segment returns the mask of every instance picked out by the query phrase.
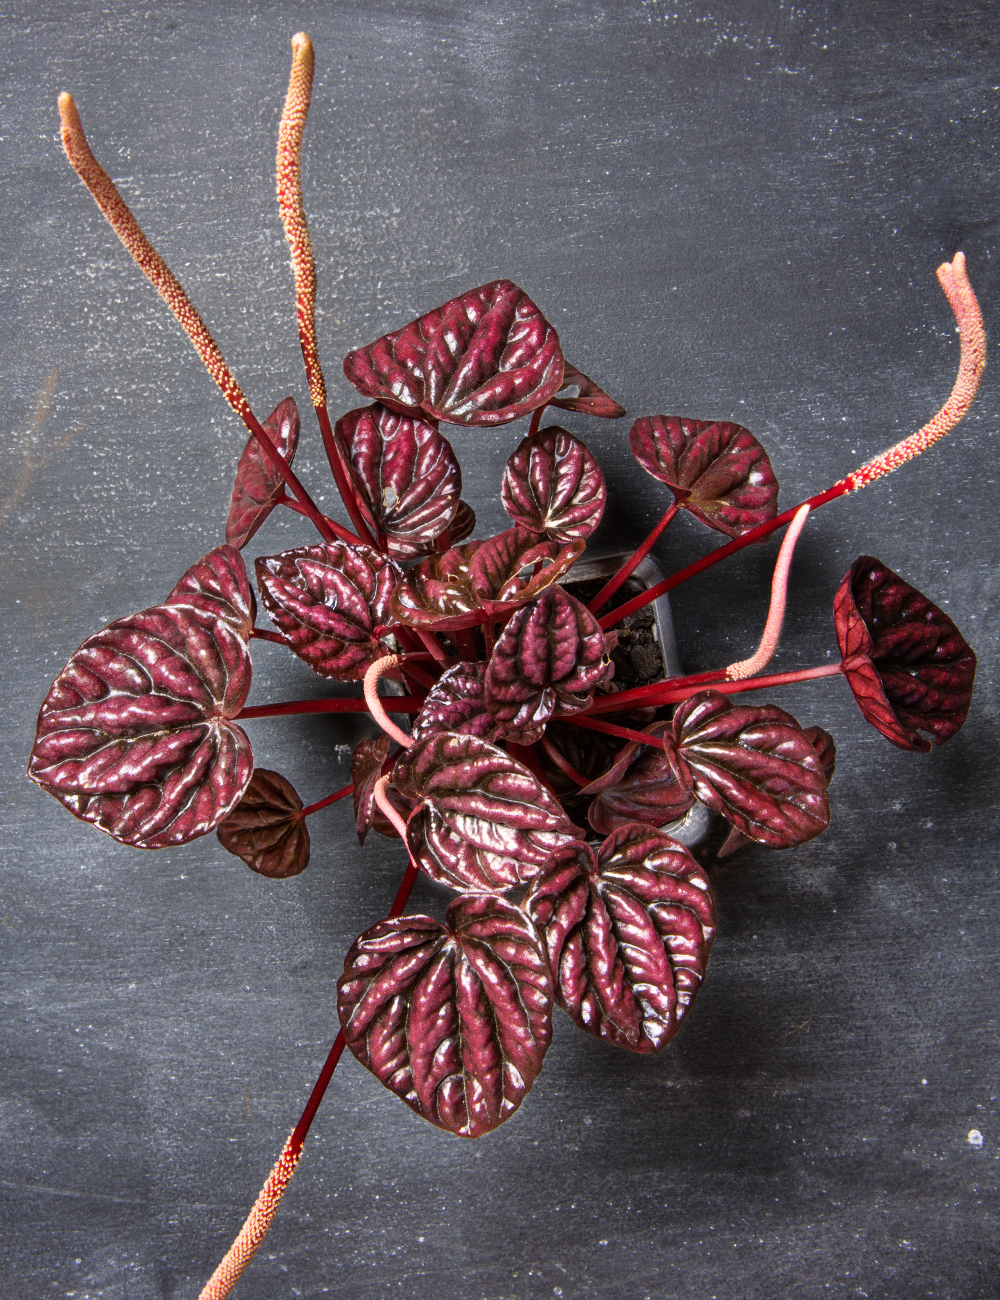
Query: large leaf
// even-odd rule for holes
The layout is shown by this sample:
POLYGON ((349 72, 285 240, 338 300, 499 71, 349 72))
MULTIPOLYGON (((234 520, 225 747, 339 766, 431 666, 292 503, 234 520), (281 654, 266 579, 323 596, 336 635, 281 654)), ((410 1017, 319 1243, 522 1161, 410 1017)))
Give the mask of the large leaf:
POLYGON ((301 873, 309 864, 310 839, 303 813, 303 804, 291 783, 277 772, 257 767, 240 802, 217 828, 217 836, 224 848, 257 873, 273 879, 284 879, 301 873))
POLYGON ((428 916, 408 916, 380 922, 360 936, 347 955, 344 973, 338 984, 338 1011, 348 1046, 360 1062, 422 1117, 453 1133, 472 1138, 494 1129, 516 1110, 538 1074, 551 1037, 552 981, 544 945, 530 919, 519 909, 498 898, 483 895, 459 897, 449 907, 444 925, 428 916))
POLYGON ((546 535, 560 543, 588 538, 600 522, 606 502, 606 488, 600 467, 584 444, 561 428, 551 425, 524 439, 509 458, 501 486, 501 499, 504 509, 517 525, 546 535))
POLYGON ((243 708, 251 682, 251 663, 246 644, 229 620, 214 617, 188 605, 156 606, 113 623, 84 642, 57 677, 41 707, 28 775, 78 816, 123 843, 150 849, 185 843, 214 829, 239 801, 252 773, 252 754, 246 734, 230 720, 243 708))
POLYGON ((487 667, 486 663, 462 661, 445 671, 429 692, 413 724, 411 734, 414 740, 421 740, 440 732, 453 732, 473 735, 489 742, 495 741, 499 730, 497 721, 487 705, 484 693, 484 685, 487 667))
POLYGON ((926 597, 872 556, 857 559, 843 580, 834 601, 835 626, 843 660, 843 671, 864 717, 896 746, 907 750, 930 752, 932 741, 919 733, 927 732, 940 745, 961 729, 970 705, 977 658, 950 618, 926 597))
POLYGON ((407 823, 407 845, 422 870, 432 878, 460 890, 500 892, 531 880, 543 867, 553 852, 582 834, 568 819, 560 804, 526 767, 502 750, 472 735, 441 733, 419 742, 399 757, 393 782, 403 796, 420 802, 407 823))
POLYGON ((450 445, 434 424, 420 418, 404 416, 377 402, 367 407, 351 411, 337 422, 335 437, 344 460, 353 472, 359 506, 374 534, 385 539, 390 554, 403 559, 425 555, 434 550, 434 540, 449 527, 460 503, 461 471, 450 445))
POLYGON ((170 606, 185 605, 199 610, 212 617, 220 617, 227 621, 244 641, 248 643, 255 619, 255 602, 244 562, 239 550, 227 543, 216 548, 190 567, 171 591, 163 604, 170 606))
POLYGON ((388 623, 390 597, 402 574, 395 562, 369 547, 333 542, 294 550, 256 560, 258 582, 266 610, 291 649, 321 676, 347 681, 362 679, 369 665, 387 653, 386 647, 373 636, 377 628, 388 623))
POLYGON ((595 795, 587 814, 590 825, 600 834, 606 835, 628 823, 640 823, 660 827, 684 815, 694 802, 691 775, 686 765, 678 760, 669 722, 655 722, 644 729, 661 743, 642 747, 636 742, 629 742, 620 752, 613 766, 600 778, 579 791, 581 796, 595 795))
MULTIPOLYGON (((283 478, 265 457, 255 436, 250 436, 238 463, 226 528, 226 542, 240 549, 253 537, 277 503, 283 488, 283 478)), ((300 418, 293 398, 289 397, 279 404, 263 424, 263 429, 286 463, 291 464, 297 448, 300 429, 300 418)))
POLYGON ((470 291, 366 346, 350 352, 343 363, 346 376, 362 394, 406 415, 420 409, 428 416, 466 426, 499 425, 518 418, 545 404, 561 388, 564 362, 557 333, 526 294, 510 281, 499 280, 470 291))
POLYGON ((399 623, 419 627, 432 626, 445 631, 468 627, 480 622, 504 618, 559 579, 572 565, 585 548, 582 540, 562 546, 526 529, 516 527, 484 541, 474 541, 419 562, 408 571, 392 597, 392 615, 399 623))
POLYGON ((524 745, 538 741, 553 714, 571 714, 586 708, 597 685, 609 680, 614 670, 601 627, 589 609, 559 586, 553 586, 514 613, 496 643, 485 674, 485 702, 491 714, 500 723, 507 738, 524 745))
POLYGON ((609 835, 596 854, 588 844, 564 849, 532 887, 525 906, 544 933, 556 984, 556 999, 582 1029, 620 1047, 646 1053, 661 1049, 677 1030, 704 977, 715 926, 715 905, 708 878, 684 846, 650 827, 628 825, 609 835))
POLYGON ((734 704, 720 692, 708 690, 691 697, 679 706, 673 718, 673 734, 681 764, 687 766, 696 798, 753 840, 777 849, 811 840, 825 829, 830 819, 826 774, 815 745, 791 715, 776 707, 734 704))
POLYGON ((592 380, 566 361, 564 368, 562 384, 556 396, 550 400, 550 405, 572 411, 582 412, 603 418, 618 419, 626 414, 625 408, 615 401, 592 380))
POLYGON ((678 503, 708 525, 734 538, 777 516, 778 485, 767 454, 754 435, 738 424, 658 415, 636 419, 629 434, 632 453, 647 472, 671 488, 678 503))

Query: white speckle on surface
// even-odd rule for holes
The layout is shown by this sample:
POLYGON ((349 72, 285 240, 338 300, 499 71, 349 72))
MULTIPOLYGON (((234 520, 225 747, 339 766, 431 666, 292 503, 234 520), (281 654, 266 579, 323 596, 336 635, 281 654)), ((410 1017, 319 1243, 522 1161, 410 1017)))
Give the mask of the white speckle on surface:
POLYGON ((974 1128, 969 1130, 967 1138, 968 1144, 976 1148, 982 1148, 984 1139, 981 1132, 974 1128))
POLYGON ((928 1084, 928 1080, 924 1077, 921 1081, 921 1084, 925 1086, 928 1084))

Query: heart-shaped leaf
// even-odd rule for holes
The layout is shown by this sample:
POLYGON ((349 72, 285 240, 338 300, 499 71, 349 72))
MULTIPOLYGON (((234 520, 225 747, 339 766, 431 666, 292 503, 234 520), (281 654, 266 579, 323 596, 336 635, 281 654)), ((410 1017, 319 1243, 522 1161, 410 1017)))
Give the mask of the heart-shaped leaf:
POLYGON ((566 361, 561 388, 549 404, 567 410, 581 412, 603 418, 618 419, 626 414, 625 408, 615 401, 592 380, 566 361))
POLYGON ((633 454, 646 471, 672 489, 676 502, 713 528, 735 538, 777 515, 778 484, 767 454, 754 435, 738 424, 659 415, 637 419, 630 430, 630 443, 633 454))
POLYGON ((440 733, 418 743, 401 755, 394 772, 394 784, 403 796, 419 802, 407 825, 407 844, 415 860, 431 878, 461 890, 500 892, 531 880, 540 871, 554 851, 582 834, 569 820, 558 802, 528 769, 504 751, 472 735, 440 733))
POLYGON ((337 422, 335 437, 343 459, 353 472, 359 506, 374 535, 385 539, 390 554, 403 559, 425 555, 434 550, 434 540, 448 528, 458 508, 461 489, 461 471, 449 442, 439 433, 436 425, 418 417, 404 416, 377 402, 367 407, 351 411, 337 422))
POLYGON ((589 844, 572 846, 556 855, 548 870, 534 884, 525 905, 538 926, 543 929, 556 984, 555 998, 583 1030, 618 1046, 646 1054, 661 1049, 676 1032, 703 980, 715 928, 715 905, 708 878, 685 847, 650 827, 626 825, 607 838, 595 855, 589 844))
POLYGON ((977 658, 950 618, 927 598, 874 557, 864 556, 857 559, 843 580, 834 601, 835 626, 843 660, 843 672, 865 718, 899 748, 930 753, 932 742, 920 732, 927 732, 940 745, 961 729, 970 705, 977 658))
POLYGON ((504 509, 516 524, 560 542, 570 542, 588 537, 600 522, 606 502, 606 488, 600 467, 584 444, 561 428, 551 425, 524 439, 508 460, 501 487, 501 499, 504 509))
POLYGON ((606 835, 629 823, 640 823, 660 827, 684 815, 694 802, 690 770, 678 758, 669 722, 655 722, 644 730, 661 741, 659 745, 645 746, 630 742, 621 750, 612 768, 600 778, 579 791, 581 796, 595 795, 587 814, 590 825, 600 834, 606 835))
MULTIPOLYGON (((255 437, 251 434, 238 463, 226 528, 226 542, 240 549, 253 537, 277 503, 283 489, 283 479, 264 456, 255 437)), ((293 398, 289 397, 279 404, 263 424, 264 431, 288 465, 292 463, 297 447, 300 429, 300 418, 293 398)))
POLYGON ((474 735, 488 742, 494 741, 498 733, 498 725, 485 700, 484 685, 487 667, 486 663, 462 661, 443 673, 426 697, 412 727, 411 734, 415 742, 442 731, 474 735))
POLYGON ((256 768, 241 800, 217 828, 217 837, 225 849, 241 859, 255 872, 273 879, 284 879, 301 873, 308 865, 310 850, 309 832, 302 814, 303 804, 291 783, 277 772, 256 768))
POLYGON ((292 550, 256 560, 258 583, 266 610, 291 649, 319 675, 343 681, 361 680, 370 664, 387 653, 386 647, 373 636, 375 629, 389 622, 390 598, 402 572, 393 560, 368 547, 334 542, 292 550))
POLYGON ((150 849, 185 843, 213 830, 240 800, 252 772, 252 754, 246 734, 230 720, 242 709, 251 683, 251 663, 246 644, 230 622, 185 605, 153 607, 113 623, 81 644, 56 679, 41 707, 28 775, 78 816, 121 842, 150 849))
POLYGON ((255 617, 255 602, 244 562, 238 549, 227 543, 216 548, 190 567, 171 591, 163 604, 168 606, 187 605, 211 616, 225 619, 245 642, 249 640, 255 617))
POLYGON ((826 774, 814 744, 791 715, 773 706, 735 705, 722 693, 708 689, 681 703, 673 717, 673 732, 679 758, 688 769, 696 798, 753 840, 777 849, 811 840, 825 829, 830 819, 826 774))
POLYGON ((564 546, 539 538, 538 534, 517 526, 487 540, 470 542, 419 562, 408 571, 392 597, 392 617, 401 624, 419 627, 433 626, 444 631, 465 628, 478 623, 507 617, 515 607, 528 601, 555 582, 570 568, 585 548, 582 540, 564 546))
POLYGON ((585 606, 556 584, 514 613, 495 645, 485 675, 485 704, 509 740, 530 745, 540 738, 553 714, 571 714, 587 707, 597 684, 608 681, 614 670, 600 624, 585 606))
POLYGON ((338 987, 338 1013, 348 1045, 358 1060, 423 1118, 454 1134, 474 1138, 497 1127, 516 1110, 539 1073, 551 1036, 552 981, 544 945, 533 924, 522 911, 498 897, 462 896, 450 904, 444 925, 428 916, 407 916, 380 922, 361 935, 349 951, 338 987))
POLYGON ((526 294, 510 281, 498 280, 472 290, 364 347, 350 352, 343 363, 346 376, 362 394, 406 415, 419 409, 432 418, 468 426, 499 425, 518 418, 545 404, 561 388, 564 362, 557 333, 526 294))

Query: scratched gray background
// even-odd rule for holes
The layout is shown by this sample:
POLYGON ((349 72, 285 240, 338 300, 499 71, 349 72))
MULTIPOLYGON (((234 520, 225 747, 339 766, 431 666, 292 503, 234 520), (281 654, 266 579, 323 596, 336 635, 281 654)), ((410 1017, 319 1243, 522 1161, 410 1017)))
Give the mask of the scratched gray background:
MULTIPOLYGON (((2 15, 2 495, 4 690, 0 904, 3 1012, 0 1099, 0 1296, 193 1298, 238 1226, 296 1117, 335 1030, 334 986, 347 945, 387 908, 402 866, 398 849, 378 841, 359 853, 343 804, 315 818, 313 864, 303 877, 277 885, 254 877, 210 839, 156 856, 125 850, 77 823, 23 777, 38 702, 69 652, 98 625, 160 599, 186 565, 218 541, 242 434, 178 330, 64 163, 57 142, 56 93, 73 90, 95 149, 207 318, 259 413, 291 391, 305 404, 285 248, 272 194, 273 151, 293 32, 306 27, 318 47, 317 81, 307 137, 306 198, 320 270, 320 332, 334 410, 356 405, 335 358, 458 292, 502 274, 524 285, 560 329, 567 355, 638 412, 738 418, 765 439, 790 505, 920 424, 950 389, 958 347, 933 268, 962 246, 991 323, 998 298, 997 204, 1000 8, 992 3, 783 3, 742 0, 339 1, 335 4, 12 2, 2 15)), ((824 662, 833 643, 829 599, 856 554, 874 552, 945 606, 981 655, 976 701, 963 733, 932 758, 899 753, 866 726, 840 683, 814 683, 772 698, 835 733, 840 749, 832 830, 800 851, 750 854, 715 872, 721 919, 707 984, 682 1035, 656 1059, 632 1059, 585 1038, 561 1016, 543 1074, 523 1108, 498 1134, 469 1145, 424 1125, 349 1058, 336 1077, 276 1226, 236 1294, 246 1297, 761 1300, 789 1296, 998 1300, 998 1043, 996 371, 971 417, 942 446, 892 480, 816 515, 800 544, 781 666, 824 662)), ((759 633, 773 548, 764 546, 678 592, 675 607, 687 667, 716 666, 747 652, 759 633)), ((288 720, 250 724, 258 761, 288 773, 308 801, 343 783, 357 725, 288 720)), ((621 425, 569 418, 602 460, 612 494, 601 543, 636 542, 663 507, 657 485, 630 462, 621 425)), ((505 525, 493 493, 519 429, 456 434, 468 496, 488 532, 505 525)), ((268 644, 259 646, 253 702, 324 691, 306 669, 268 644)), ((673 568, 713 544, 692 520, 681 519, 658 553, 673 568)), ((269 522, 256 554, 307 540, 308 529, 293 517, 269 522)), ((309 419, 299 471, 332 509, 309 419)))

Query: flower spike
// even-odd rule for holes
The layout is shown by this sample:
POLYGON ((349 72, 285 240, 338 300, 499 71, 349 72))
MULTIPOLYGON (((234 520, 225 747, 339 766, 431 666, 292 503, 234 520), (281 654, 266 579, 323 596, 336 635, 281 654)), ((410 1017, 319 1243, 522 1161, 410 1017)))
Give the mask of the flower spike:
POLYGON ((758 650, 750 658, 730 664, 725 671, 725 680, 738 681, 754 676, 769 663, 776 650, 782 627, 786 603, 788 575, 795 546, 810 511, 810 506, 804 503, 798 510, 783 539, 773 573, 771 599, 768 616, 758 650))

